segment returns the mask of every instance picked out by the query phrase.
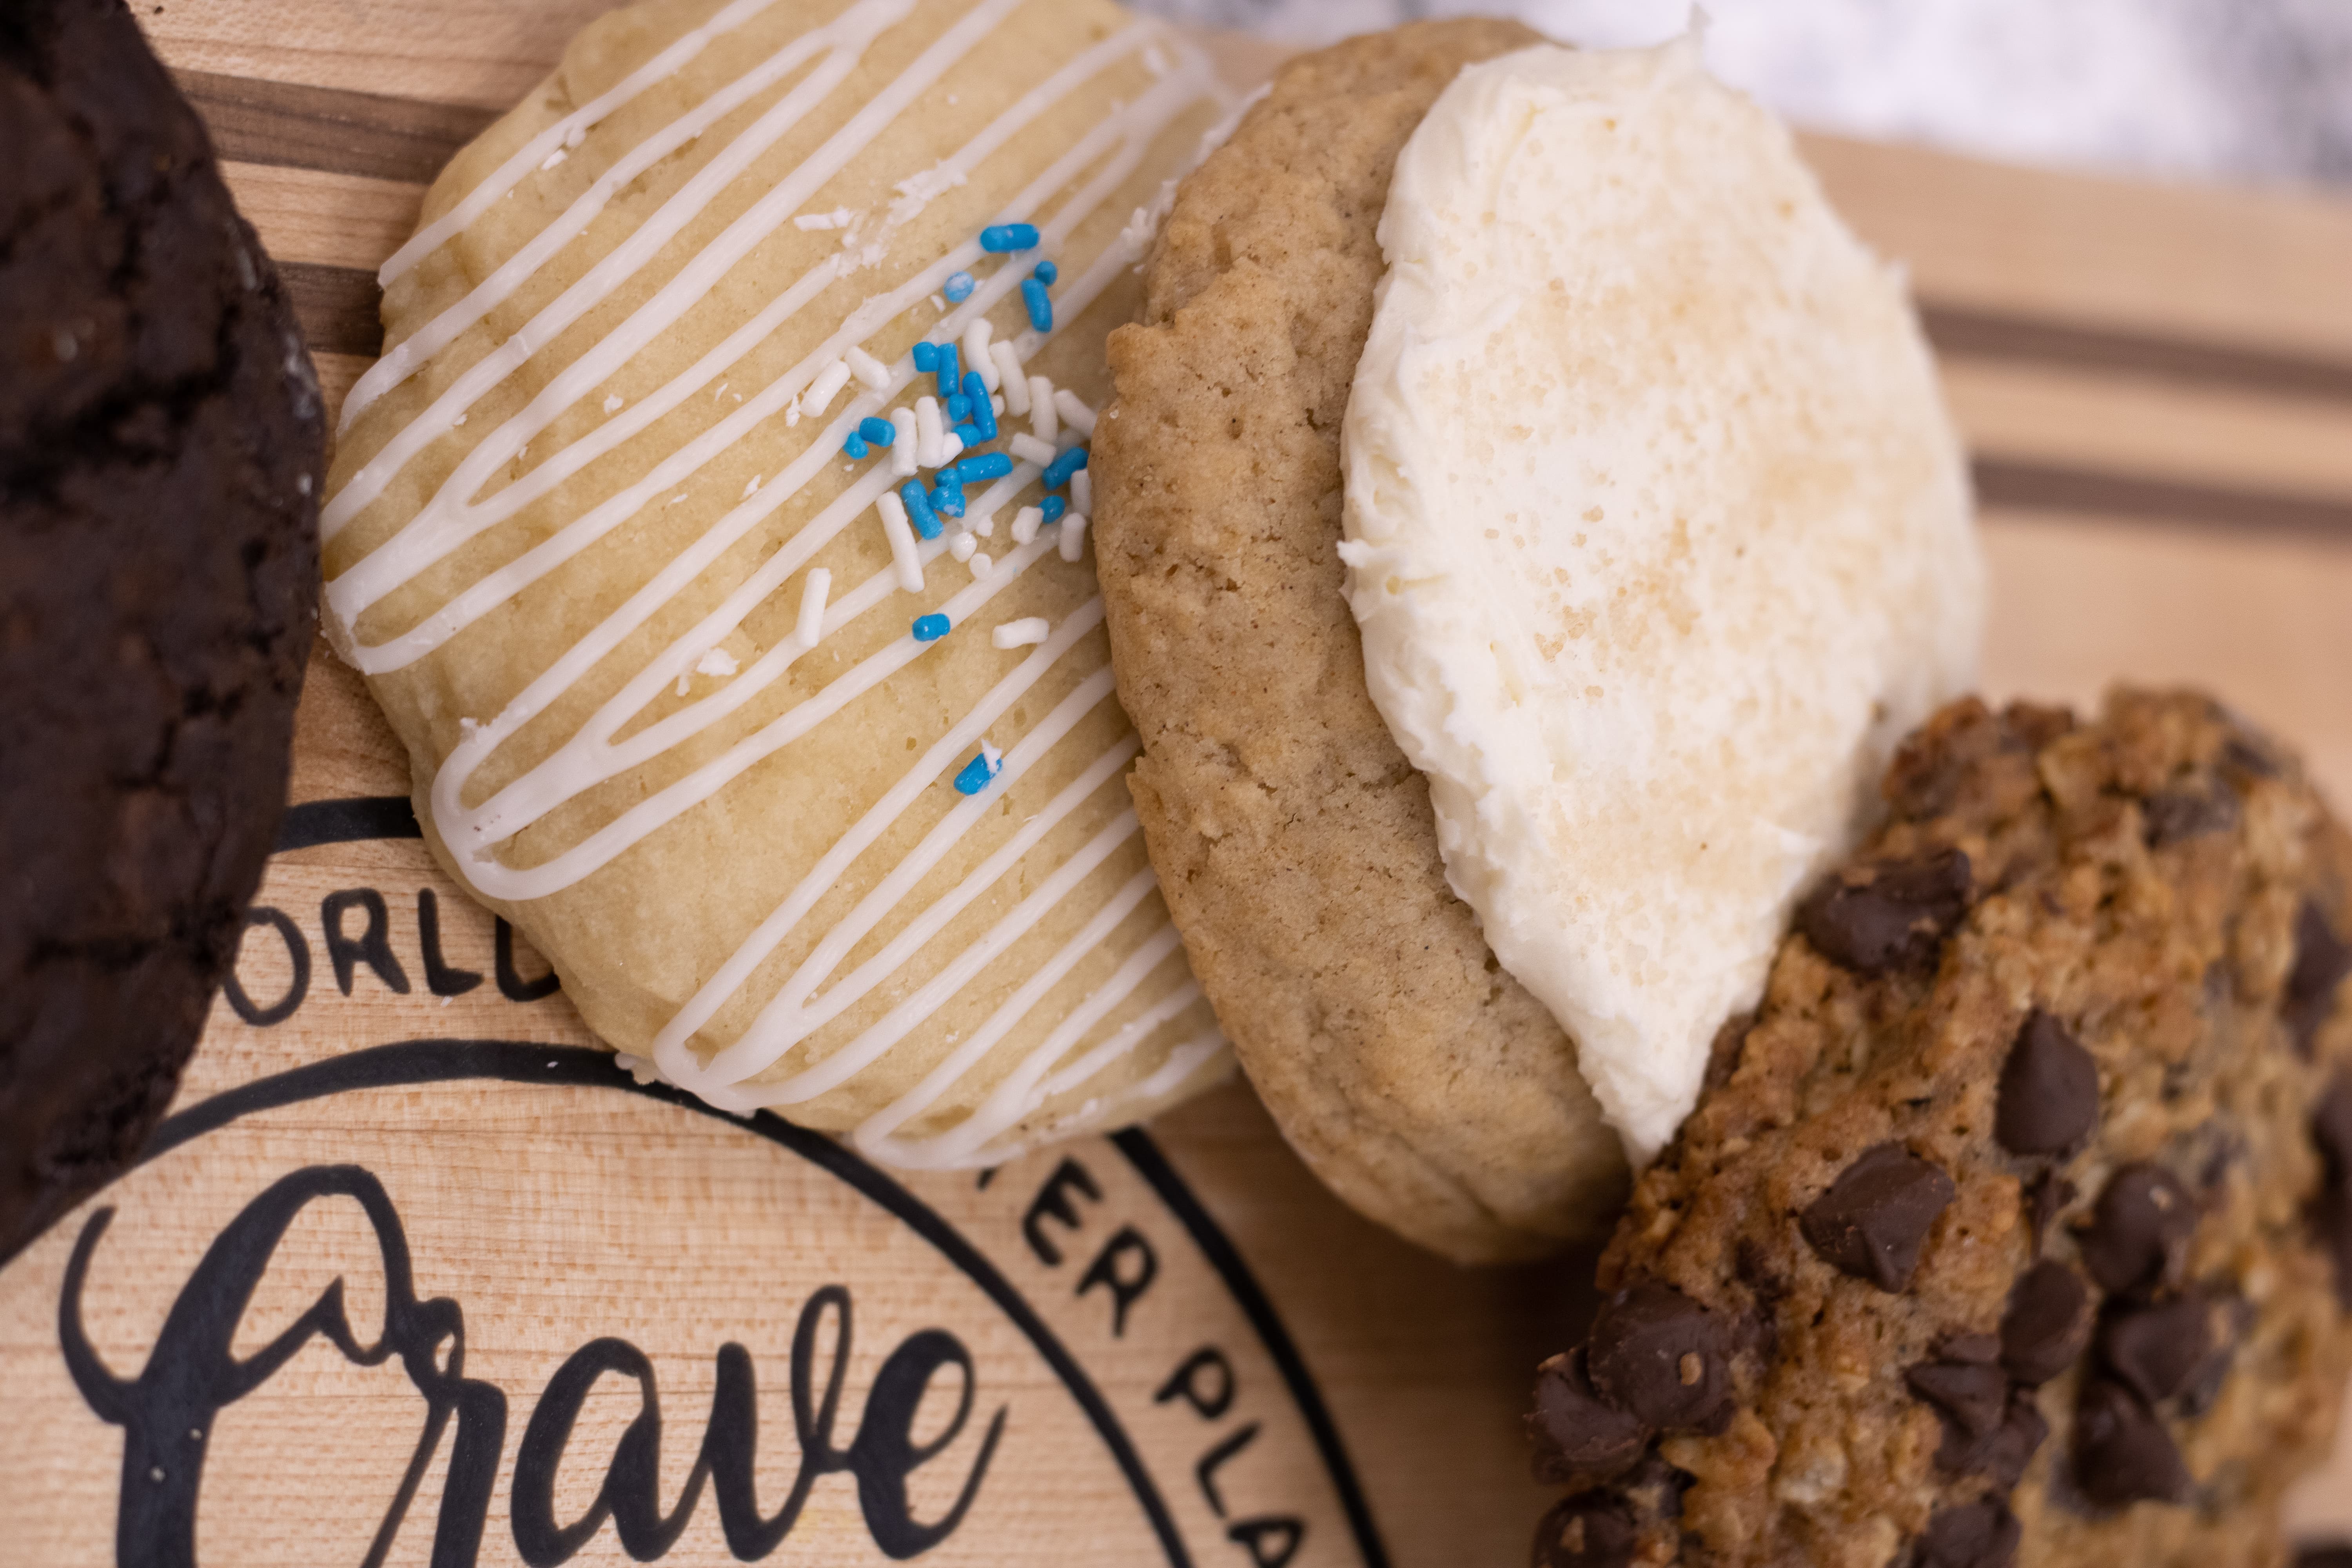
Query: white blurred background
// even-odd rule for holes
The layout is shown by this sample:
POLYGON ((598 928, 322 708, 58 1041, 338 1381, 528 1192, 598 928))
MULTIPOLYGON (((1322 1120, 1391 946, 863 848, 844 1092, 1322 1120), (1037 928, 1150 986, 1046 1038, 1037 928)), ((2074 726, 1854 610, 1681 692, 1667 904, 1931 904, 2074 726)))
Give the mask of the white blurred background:
MULTIPOLYGON (((1804 125, 1876 139, 1921 142, 2010 161, 2183 179, 2352 185, 2352 0, 1706 0, 1713 68, 1804 125)), ((1516 15, 1559 39, 1600 47, 1655 42, 1685 26, 1691 0, 1136 0, 1141 8, 1201 25, 1244 27, 1291 41, 1319 44, 1414 17, 1470 12, 1516 15)))

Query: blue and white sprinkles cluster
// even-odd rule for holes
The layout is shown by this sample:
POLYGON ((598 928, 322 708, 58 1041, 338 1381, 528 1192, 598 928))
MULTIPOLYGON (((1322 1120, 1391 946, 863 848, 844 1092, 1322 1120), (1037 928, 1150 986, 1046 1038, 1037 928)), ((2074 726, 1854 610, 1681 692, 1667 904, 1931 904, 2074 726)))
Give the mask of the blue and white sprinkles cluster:
MULTIPOLYGON (((968 324, 960 342, 917 342, 911 353, 915 371, 935 377, 935 393, 919 395, 912 406, 861 419, 842 447, 851 461, 885 460, 904 482, 881 495, 876 505, 901 590, 919 593, 925 581, 918 541, 947 540, 948 552, 980 579, 991 574, 994 562, 980 544, 994 537, 997 519, 990 512, 967 519, 967 489, 1013 477, 1016 462, 1036 465, 1045 494, 1037 505, 1020 507, 1009 528, 1015 547, 1032 543, 1044 527, 1057 526, 1059 553, 1066 562, 1080 560, 1091 506, 1087 447, 1097 418, 1092 409, 1043 375, 1030 375, 1013 342, 995 341, 992 324, 983 317, 968 324), (1006 419, 1027 419, 1028 429, 1005 432, 1006 419), (1005 450, 980 450, 1003 439, 1005 450)), ((889 369, 856 348, 814 380, 797 414, 819 413, 853 377, 877 391, 891 384, 889 369)), ((1055 262, 1041 258, 1019 285, 1030 325, 1040 336, 1054 331, 1055 262)), ((1038 248, 1041 235, 1031 223, 1005 223, 983 227, 979 241, 984 254, 1011 258, 1038 248)), ((1002 770, 1002 753, 986 744, 955 776, 954 787, 968 797, 983 792, 1002 770)), ((1044 643, 1051 629, 1040 616, 998 626, 992 640, 1002 650, 1044 643)), ((811 572, 800 613, 803 627, 821 620, 829 583, 822 572, 811 572)), ((919 643, 935 643, 953 630, 949 616, 934 612, 915 617, 909 631, 919 643)), ((961 304, 979 287, 971 272, 960 270, 944 280, 945 300, 961 304)))

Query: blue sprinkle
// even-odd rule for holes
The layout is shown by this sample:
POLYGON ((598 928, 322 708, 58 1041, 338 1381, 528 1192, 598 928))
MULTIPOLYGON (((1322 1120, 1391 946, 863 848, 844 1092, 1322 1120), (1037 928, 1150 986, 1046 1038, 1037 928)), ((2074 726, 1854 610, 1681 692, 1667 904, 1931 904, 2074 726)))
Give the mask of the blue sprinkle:
POLYGON ((933 613, 916 617, 911 626, 912 635, 917 641, 925 643, 933 642, 946 636, 950 629, 950 618, 943 614, 933 613))
POLYGON ((843 448, 846 456, 853 459, 865 459, 869 454, 869 447, 860 433, 853 433, 845 439, 843 448))
POLYGON ((1041 503, 1044 521, 1048 524, 1057 522, 1066 513, 1068 503, 1065 498, 1057 495, 1050 495, 1044 498, 1041 503))
POLYGON ((1008 455, 1001 453, 988 453, 967 458, 957 465, 957 481, 961 484, 980 483, 1008 477, 1012 471, 1013 462, 1008 455))
POLYGON ((940 538, 943 531, 925 489, 919 479, 909 479, 900 488, 900 494, 910 521, 919 535, 926 541, 940 538))
POLYGON ((1023 280, 1021 289, 1033 328, 1041 332, 1051 332, 1054 325, 1053 305, 1045 285, 1033 279, 1023 280))
POLYGON ((959 350, 954 343, 940 344, 933 360, 938 377, 939 395, 943 400, 955 395, 960 382, 961 372, 959 350))
POLYGON ((955 426, 951 431, 962 443, 966 449, 971 449, 982 444, 982 438, 976 425, 967 423, 955 426))
POLYGON ((967 371, 962 379, 962 395, 969 403, 971 422, 977 429, 981 442, 993 441, 998 436, 998 423, 992 397, 981 374, 976 371, 967 371))
POLYGON ((919 373, 929 374, 936 369, 938 346, 926 341, 919 341, 913 346, 912 354, 914 365, 919 373))
POLYGON ((960 519, 965 515, 966 502, 961 485, 951 480, 944 480, 934 487, 929 497, 930 505, 937 514, 950 518, 960 519))
POLYGON ((1072 476, 1087 468, 1088 460, 1087 449, 1083 447, 1074 447, 1056 457, 1045 469, 1042 483, 1047 489, 1058 489, 1066 484, 1072 476))
POLYGON ((988 226, 982 231, 981 243, 984 251, 995 254, 1004 254, 1035 247, 1039 242, 1039 232, 1034 225, 1024 223, 988 226))
POLYGON ((1034 268, 1033 275, 1037 281, 1049 287, 1058 280, 1058 268, 1051 259, 1042 261, 1034 268))
POLYGON ((894 444, 897 433, 895 426, 886 418, 870 416, 861 420, 857 433, 875 447, 888 448, 894 444))
POLYGON ((942 293, 949 301, 960 303, 968 299, 975 289, 976 282, 968 271, 959 271, 950 275, 942 285, 942 293))
POLYGON ((974 756, 956 775, 953 784, 960 794, 970 796, 981 794, 1002 770, 1002 760, 992 764, 984 752, 974 756))
POLYGON ((967 396, 960 393, 947 398, 943 405, 943 411, 950 426, 964 425, 971 418, 971 405, 967 396))

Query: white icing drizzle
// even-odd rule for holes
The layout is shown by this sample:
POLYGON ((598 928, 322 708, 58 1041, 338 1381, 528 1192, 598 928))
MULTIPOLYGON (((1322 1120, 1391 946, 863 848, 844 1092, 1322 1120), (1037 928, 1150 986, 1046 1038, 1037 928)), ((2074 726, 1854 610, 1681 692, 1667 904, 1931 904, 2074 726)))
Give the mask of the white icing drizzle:
MULTIPOLYGON (((916 542, 892 488, 915 456, 945 462, 961 443, 896 402, 917 379, 909 359, 886 363, 864 343, 983 258, 976 235, 863 305, 797 363, 622 488, 382 641, 362 642, 358 623, 372 609, 713 384, 716 401, 752 353, 835 281, 881 258, 880 241, 1084 84, 1139 50, 1175 49, 1182 64, 1090 126, 995 216, 1036 224, 1046 258, 1118 193, 1161 132, 1218 92, 1205 61, 1150 23, 1130 26, 1078 53, 935 166, 904 181, 877 231, 850 209, 812 216, 802 209, 890 123, 915 106, 1024 0, 977 0, 804 158, 471 448, 416 512, 328 584, 329 634, 351 663, 377 675, 410 666, 640 511, 685 500, 685 488, 769 418, 824 424, 780 473, 752 479, 740 500, 487 721, 466 720, 428 794, 434 826, 484 895, 520 903, 571 888, 942 644, 896 637, 699 765, 533 866, 509 866, 497 849, 586 791, 658 758, 761 697, 826 637, 912 589, 950 539, 916 542), (532 766, 471 806, 464 796, 484 763, 837 459, 846 433, 877 414, 898 427, 892 454, 872 464, 532 766), (657 390, 622 401, 604 384, 675 325, 753 249, 785 227, 847 229, 843 248, 783 285, 754 316, 657 390), (860 518, 878 512, 895 560, 839 595, 812 559, 860 518), (741 668, 719 645, 806 567, 793 632, 741 668), (533 442, 586 397, 611 415, 509 481, 533 442), (722 684, 619 740, 652 702, 726 665, 722 684)), ((1000 755, 988 731, 1102 623, 1098 598, 1051 626, 1023 626, 1024 658, 883 794, 670 1018, 648 1053, 652 1069, 732 1110, 806 1102, 865 1071, 976 980, 1139 835, 1133 811, 1122 810, 1042 877, 1016 904, 853 1038, 776 1083, 750 1083, 887 983, 1124 772, 1139 746, 1131 732, 1099 754, 968 873, 839 979, 833 974, 997 808, 1001 792, 1037 765, 1113 693, 1108 668, 1089 673, 1000 755), (689 1045, 861 858, 975 747, 1000 770, 978 794, 962 797, 814 944, 734 1041, 704 1065, 689 1045)), ((641 272, 757 160, 829 100, 914 0, 859 0, 773 51, 629 149, 510 258, 385 354, 346 403, 345 426, 488 316, 583 235, 620 190, 772 89, 785 88, 584 274, 498 345, 447 381, 337 489, 321 520, 328 538, 354 524, 411 464, 502 383, 641 272)), ((928 1139, 898 1134, 938 1106, 1157 889, 1148 868, 1129 878, 929 1073, 855 1133, 867 1152, 898 1165, 950 1165, 1000 1160, 1044 1110, 1129 1057, 1201 999, 1185 979, 1066 1064, 1180 949, 1172 925, 1154 929, 961 1121, 928 1139)), ((537 134, 384 265, 389 285, 615 113, 777 2, 735 0, 603 94, 537 134)), ((933 341, 957 342, 1003 405, 1053 405, 1053 389, 1023 369, 1045 340, 1034 331, 996 342, 984 314, 1028 276, 1026 255, 930 322, 933 341)), ((935 609, 959 626, 1056 550, 1070 558, 1084 522, 1074 515, 1066 537, 1014 525, 1015 549, 988 566, 958 528, 974 578, 935 609)), ((1182 1042, 1145 1079, 1058 1118, 1066 1126, 1172 1091, 1223 1049, 1213 1031, 1182 1042)), ((1056 320, 1076 320, 1134 257, 1116 242, 1055 290, 1056 320)), ((1038 478, 1038 462, 1020 461, 968 509, 982 523, 1038 478)))

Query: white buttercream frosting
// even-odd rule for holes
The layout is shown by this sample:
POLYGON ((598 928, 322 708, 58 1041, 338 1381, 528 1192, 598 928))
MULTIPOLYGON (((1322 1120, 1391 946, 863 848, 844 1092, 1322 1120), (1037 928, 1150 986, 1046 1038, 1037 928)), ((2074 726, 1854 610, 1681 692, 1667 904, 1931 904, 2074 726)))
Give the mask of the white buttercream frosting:
POLYGON ((1902 279, 1843 228, 1774 118, 1706 76, 1690 37, 1654 50, 1587 53, 1543 46, 1467 68, 1437 101, 1401 155, 1380 233, 1389 266, 1345 420, 1345 561, 1372 696, 1409 758, 1428 776, 1449 882, 1477 913, 1495 952, 1578 1040, 1581 1068, 1637 1163, 1655 1155, 1696 1101, 1712 1038, 1726 1019, 1755 1003, 1794 900, 1865 826, 1877 777, 1900 735, 1970 682, 1980 635, 1984 581, 1962 462, 1902 279))

